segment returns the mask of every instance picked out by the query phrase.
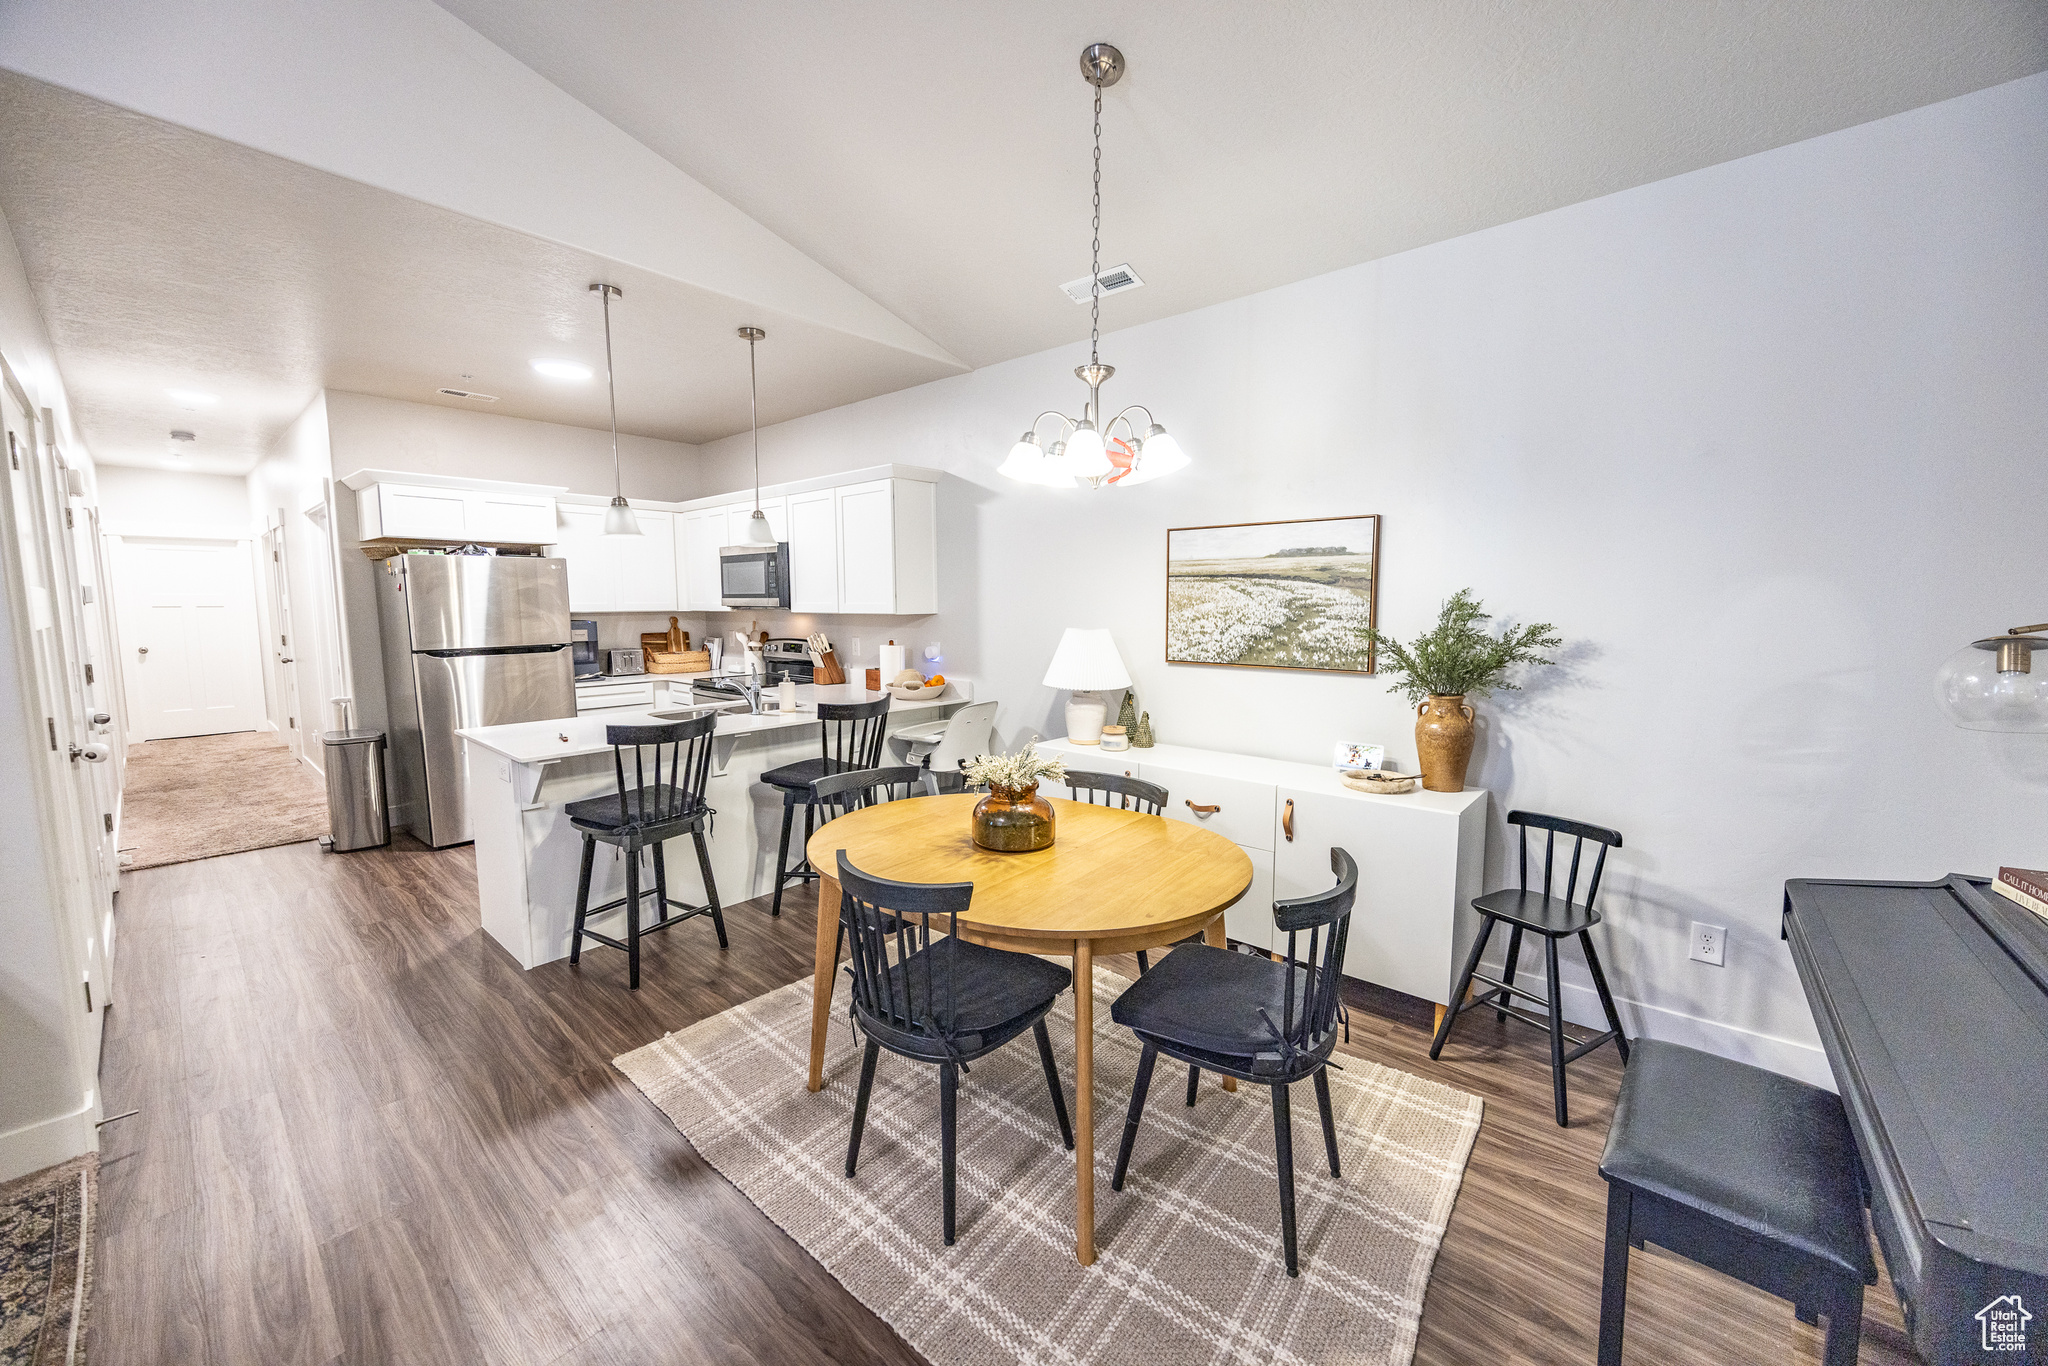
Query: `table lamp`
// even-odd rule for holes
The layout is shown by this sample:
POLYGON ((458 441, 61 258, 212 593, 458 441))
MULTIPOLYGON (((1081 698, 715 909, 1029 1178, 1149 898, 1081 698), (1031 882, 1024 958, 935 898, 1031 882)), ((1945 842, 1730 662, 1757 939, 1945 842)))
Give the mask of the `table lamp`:
POLYGON ((1097 690, 1129 688, 1132 681, 1107 629, 1066 628, 1043 681, 1045 686, 1070 691, 1066 712, 1068 742, 1084 745, 1099 744, 1109 705, 1097 690))

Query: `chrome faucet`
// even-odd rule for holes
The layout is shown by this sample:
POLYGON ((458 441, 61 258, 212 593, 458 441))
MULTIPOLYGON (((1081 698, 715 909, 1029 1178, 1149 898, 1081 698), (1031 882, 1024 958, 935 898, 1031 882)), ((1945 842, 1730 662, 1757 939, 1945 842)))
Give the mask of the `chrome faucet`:
POLYGON ((762 714, 762 690, 756 676, 749 674, 736 677, 696 680, 692 685, 693 692, 734 696, 747 701, 751 713, 762 714))

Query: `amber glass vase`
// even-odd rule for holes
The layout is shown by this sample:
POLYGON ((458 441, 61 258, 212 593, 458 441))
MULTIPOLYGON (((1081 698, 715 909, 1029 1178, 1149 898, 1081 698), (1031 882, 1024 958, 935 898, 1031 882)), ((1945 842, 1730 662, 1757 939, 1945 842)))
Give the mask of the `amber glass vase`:
POLYGON ((976 804, 972 816, 972 837, 977 846, 997 852, 1030 852, 1050 847, 1054 842, 1054 814, 1049 802, 1037 796, 1037 783, 1014 789, 991 785, 989 793, 976 804))

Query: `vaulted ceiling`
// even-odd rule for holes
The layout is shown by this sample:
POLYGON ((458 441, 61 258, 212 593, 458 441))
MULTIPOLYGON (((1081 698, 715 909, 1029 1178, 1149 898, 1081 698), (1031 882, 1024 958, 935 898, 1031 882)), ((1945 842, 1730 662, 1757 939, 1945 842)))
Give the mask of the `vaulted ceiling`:
POLYGON ((529 0, 377 0, 321 12, 260 0, 211 19, 100 0, 19 0, 0 28, 0 79, 0 198, 50 325, 83 431, 103 461, 156 464, 169 426, 206 422, 206 468, 245 469, 322 386, 431 402, 444 384, 498 395, 491 412, 602 426, 603 386, 550 384, 526 365, 543 354, 603 364, 592 278, 627 287, 615 324, 622 427, 642 434, 703 442, 746 426, 745 354, 733 327, 762 323, 763 420, 794 416, 1074 340, 1088 319, 1057 287, 1087 273, 1090 99, 1076 57, 1094 39, 1119 44, 1130 70, 1104 97, 1103 262, 1133 264, 1147 285, 1103 303, 1105 329, 1167 316, 1866 121, 2048 68, 2048 7, 2037 0, 1732 0, 1676 7, 1665 0, 1242 4, 1236 0, 968 5, 912 0, 764 7, 695 0, 621 0, 575 7, 529 0), (194 417, 165 397, 176 386, 218 393, 218 408, 194 417))

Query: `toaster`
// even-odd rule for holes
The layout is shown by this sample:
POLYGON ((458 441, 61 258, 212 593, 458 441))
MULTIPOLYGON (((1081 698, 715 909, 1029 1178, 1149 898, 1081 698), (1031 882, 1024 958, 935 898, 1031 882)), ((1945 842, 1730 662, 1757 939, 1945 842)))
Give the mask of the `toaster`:
POLYGON ((645 674, 644 650, 637 648, 616 648, 605 651, 606 661, 606 673, 613 676, 645 674))

